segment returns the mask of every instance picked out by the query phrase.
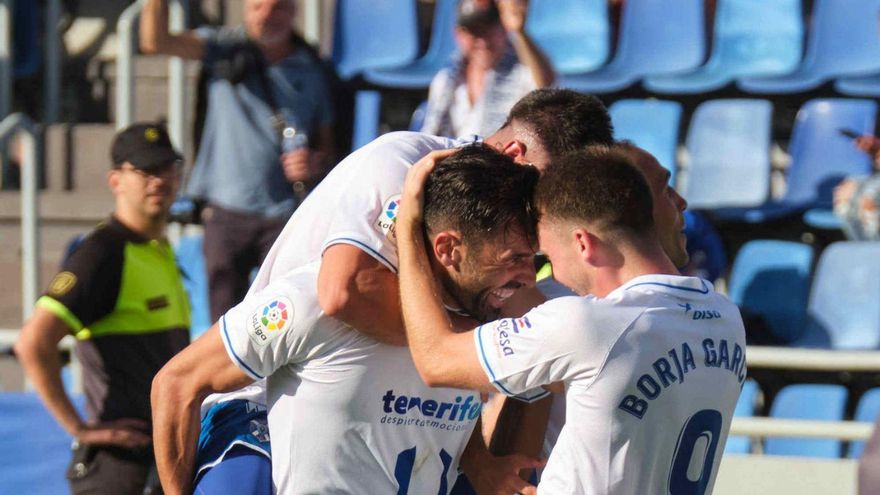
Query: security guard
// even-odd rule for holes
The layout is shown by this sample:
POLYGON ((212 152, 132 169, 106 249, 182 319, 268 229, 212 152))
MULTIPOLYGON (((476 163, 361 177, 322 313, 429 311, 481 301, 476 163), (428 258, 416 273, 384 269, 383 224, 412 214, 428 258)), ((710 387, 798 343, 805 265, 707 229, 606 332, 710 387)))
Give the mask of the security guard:
POLYGON ((62 427, 75 438, 73 460, 67 474, 73 494, 88 493, 127 494, 162 493, 155 478, 151 439, 150 387, 154 375, 170 358, 189 343, 189 306, 172 248, 165 238, 167 215, 179 185, 180 156, 172 147, 167 132, 160 124, 135 124, 115 135, 111 153, 113 165, 107 180, 116 204, 112 216, 91 232, 67 259, 23 327, 14 351, 45 405, 62 427), (82 363, 88 420, 84 421, 73 406, 62 384, 58 342, 69 333, 77 337, 76 352, 82 363))

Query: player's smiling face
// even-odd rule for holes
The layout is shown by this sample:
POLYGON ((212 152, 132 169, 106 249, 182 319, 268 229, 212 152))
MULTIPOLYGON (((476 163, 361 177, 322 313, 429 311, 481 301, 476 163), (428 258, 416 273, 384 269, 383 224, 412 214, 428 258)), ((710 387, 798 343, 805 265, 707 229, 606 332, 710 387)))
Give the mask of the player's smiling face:
POLYGON ((445 290, 461 305, 463 310, 480 321, 490 321, 498 318, 501 309, 509 298, 521 287, 533 286, 535 282, 534 246, 521 231, 511 230, 488 240, 480 245, 474 246, 463 245, 461 262, 458 270, 451 270, 443 279, 445 290))

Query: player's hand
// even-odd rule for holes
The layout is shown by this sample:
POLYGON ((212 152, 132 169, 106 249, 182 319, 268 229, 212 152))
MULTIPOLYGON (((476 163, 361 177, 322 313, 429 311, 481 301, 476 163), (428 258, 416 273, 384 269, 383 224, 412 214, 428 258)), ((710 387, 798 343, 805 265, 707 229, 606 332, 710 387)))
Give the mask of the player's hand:
POLYGON ((448 150, 433 151, 412 165, 406 176, 400 203, 400 210, 396 218, 397 228, 407 228, 422 221, 422 213, 424 198, 424 188, 427 178, 438 162, 458 151, 458 149, 446 149, 448 150))
POLYGON ((497 0, 497 5, 501 22, 506 32, 511 33, 521 33, 524 31, 528 6, 527 0, 497 0))
POLYGON ((508 495, 516 493, 527 495, 537 494, 535 486, 522 479, 519 471, 534 469, 543 467, 547 462, 518 454, 503 456, 485 456, 476 473, 468 472, 468 478, 478 495, 508 495))
POLYGON ((283 169, 285 177, 290 183, 301 182, 308 182, 318 177, 321 172, 321 154, 304 147, 291 152, 282 154, 281 159, 283 169))
POLYGON ((150 427, 146 421, 134 418, 121 419, 84 426, 76 435, 77 440, 84 444, 118 446, 131 449, 149 446, 152 441, 149 431, 150 427))

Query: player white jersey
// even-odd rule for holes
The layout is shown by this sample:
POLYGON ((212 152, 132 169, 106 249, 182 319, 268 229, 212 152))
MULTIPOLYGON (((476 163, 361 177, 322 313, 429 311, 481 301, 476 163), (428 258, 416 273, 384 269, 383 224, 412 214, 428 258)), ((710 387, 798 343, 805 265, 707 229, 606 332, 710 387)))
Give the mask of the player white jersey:
POLYGON ((738 308, 713 290, 711 283, 691 277, 653 275, 638 277, 604 297, 564 297, 548 301, 519 319, 508 319, 481 326, 475 332, 475 340, 483 368, 496 388, 510 396, 546 384, 563 381, 566 389, 566 421, 540 480, 539 493, 620 494, 699 494, 711 492, 734 410, 746 373, 744 332, 738 308))
POLYGON ((221 334, 229 356, 240 369, 256 380, 266 377, 273 462, 273 481, 279 494, 345 493, 447 493, 457 477, 457 463, 482 409, 478 393, 458 389, 430 388, 421 381, 407 348, 380 344, 322 313, 316 299, 317 264, 313 264, 274 281, 261 291, 253 293, 221 319, 221 334))
MULTIPOLYGON (((351 154, 331 171, 296 210, 271 248, 247 294, 261 290, 278 277, 282 277, 292 270, 319 260, 324 250, 335 244, 351 244, 361 249, 397 273, 396 245, 393 237, 394 221, 405 177, 410 166, 431 151, 456 147, 476 141, 476 137, 469 140, 457 140, 411 132, 393 132, 382 136, 351 154)), ((203 402, 202 414, 217 402, 234 399, 245 399, 264 404, 260 393, 252 393, 266 385, 259 382, 253 387, 223 394, 212 394, 203 402)))

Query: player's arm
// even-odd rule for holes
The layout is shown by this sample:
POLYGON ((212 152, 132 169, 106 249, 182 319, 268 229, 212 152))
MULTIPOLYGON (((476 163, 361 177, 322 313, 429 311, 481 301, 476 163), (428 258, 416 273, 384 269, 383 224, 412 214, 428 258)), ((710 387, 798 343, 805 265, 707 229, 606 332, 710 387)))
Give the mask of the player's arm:
POLYGON ((462 454, 460 465, 476 492, 482 495, 492 494, 505 495, 512 493, 533 494, 535 488, 518 476, 519 470, 529 470, 543 466, 544 462, 539 460, 520 455, 495 456, 489 453, 481 432, 481 421, 479 417, 467 445, 462 454))
POLYGON ((359 248, 348 244, 335 244, 324 252, 318 278, 318 301, 324 313, 340 320, 361 332, 383 343, 402 346, 407 344, 400 309, 397 277, 387 267, 359 248))
POLYGON ((191 492, 195 466, 197 443, 200 427, 200 406, 205 397, 211 393, 238 389, 254 381, 237 367, 229 358, 221 339, 219 324, 215 323, 207 332, 169 361, 159 372, 153 380, 151 395, 153 422, 153 435, 156 463, 165 495, 186 494, 191 492))
POLYGON ((401 210, 397 218, 397 233, 400 270, 400 293, 403 316, 409 347, 417 369, 426 384, 433 387, 454 387, 488 392, 495 391, 478 360, 472 332, 456 332, 442 303, 436 281, 433 276, 427 254, 422 223, 422 189, 425 179, 436 162, 450 155, 454 149, 431 153, 414 165, 407 176, 401 201, 401 210))
POLYGON ((62 363, 57 345, 71 330, 67 323, 50 311, 38 306, 31 317, 25 324, 14 346, 15 354, 44 404, 55 419, 69 434, 83 443, 94 444, 116 445, 131 448, 149 446, 150 438, 146 422, 136 419, 123 419, 102 424, 88 425, 81 418, 64 389, 61 374, 62 363))
POLYGON ((147 0, 141 13, 140 24, 140 47, 142 52, 149 54, 166 54, 192 60, 200 60, 204 53, 204 42, 191 31, 173 34, 169 32, 168 23, 168 5, 167 0, 147 0))

